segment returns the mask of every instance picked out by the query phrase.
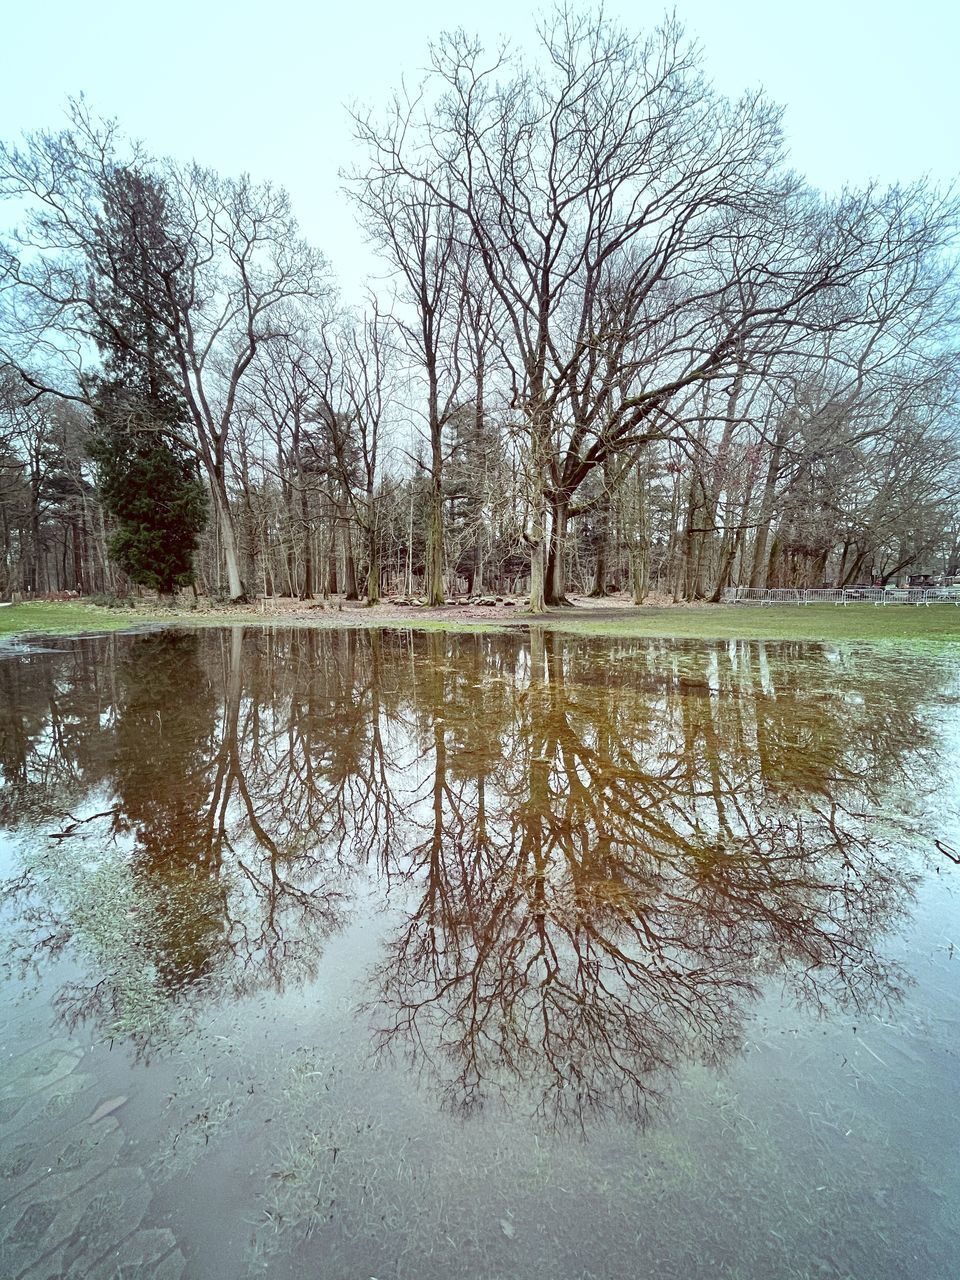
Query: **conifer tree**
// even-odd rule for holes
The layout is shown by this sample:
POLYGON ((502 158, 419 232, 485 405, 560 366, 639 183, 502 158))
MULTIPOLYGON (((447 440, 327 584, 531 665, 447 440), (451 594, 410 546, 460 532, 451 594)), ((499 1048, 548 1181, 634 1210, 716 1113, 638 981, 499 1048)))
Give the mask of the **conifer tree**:
POLYGON ((192 558, 206 517, 207 499, 193 459, 180 442, 188 413, 171 370, 170 331, 170 294, 177 270, 177 243, 168 226, 164 190, 158 182, 126 168, 113 171, 102 193, 103 211, 92 268, 91 288, 100 294, 98 342, 104 368, 94 387, 95 429, 91 450, 103 504, 116 525, 109 554, 133 581, 166 594, 193 581, 192 558))

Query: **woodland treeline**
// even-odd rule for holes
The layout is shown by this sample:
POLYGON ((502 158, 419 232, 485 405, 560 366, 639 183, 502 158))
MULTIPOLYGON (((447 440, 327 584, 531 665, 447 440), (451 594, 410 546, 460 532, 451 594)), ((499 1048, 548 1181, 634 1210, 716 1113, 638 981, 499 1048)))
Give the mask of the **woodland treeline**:
POLYGON ((0 592, 122 592, 132 579, 168 591, 193 579, 211 596, 416 594, 435 604, 457 593, 524 592, 536 611, 574 591, 718 599, 725 586, 845 585, 917 572, 956 573, 960 564, 960 481, 954 256, 958 203, 926 182, 821 195, 788 166, 778 108, 757 92, 729 101, 705 81, 698 53, 673 22, 637 35, 598 15, 559 9, 542 24, 532 54, 484 46, 461 31, 438 39, 423 83, 351 118, 358 159, 343 184, 381 264, 363 307, 345 307, 326 257, 302 238, 286 193, 274 185, 160 158, 76 101, 65 127, 0 147, 0 185, 10 229, 0 248, 0 592))

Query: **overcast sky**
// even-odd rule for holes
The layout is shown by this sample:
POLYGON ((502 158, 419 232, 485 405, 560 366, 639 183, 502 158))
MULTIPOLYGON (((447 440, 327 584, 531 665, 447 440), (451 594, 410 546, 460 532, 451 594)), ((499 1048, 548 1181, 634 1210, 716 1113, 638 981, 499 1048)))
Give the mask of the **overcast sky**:
MULTIPOLYGON (((403 75, 415 80, 426 62, 428 42, 444 29, 461 25, 493 40, 501 34, 521 46, 530 42, 536 13, 544 7, 517 0, 492 0, 470 7, 421 0, 406 4, 342 0, 337 5, 293 0, 169 0, 161 6, 106 0, 35 0, 6 12, 0 31, 5 46, 0 77, 0 129, 6 140, 33 128, 57 126, 66 97, 83 92, 98 113, 115 116, 155 152, 199 160, 224 172, 249 172, 287 185, 306 234, 324 250, 353 298, 368 260, 338 188, 338 170, 353 159, 346 103, 381 104, 403 75)), ((705 50, 707 71, 722 90, 733 95, 760 85, 787 109, 786 130, 793 166, 828 192, 848 183, 908 181, 926 173, 948 184, 960 169, 960 6, 954 2, 831 0, 779 3, 774 0, 689 0, 675 8, 680 19, 705 50)), ((607 11, 635 27, 655 25, 665 8, 641 2, 607 4, 607 11)))

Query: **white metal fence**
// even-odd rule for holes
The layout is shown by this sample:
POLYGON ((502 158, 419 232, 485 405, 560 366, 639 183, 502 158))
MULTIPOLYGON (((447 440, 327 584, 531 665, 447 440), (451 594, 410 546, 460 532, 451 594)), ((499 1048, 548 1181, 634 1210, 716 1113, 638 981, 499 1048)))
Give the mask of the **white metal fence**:
POLYGON ((767 589, 742 587, 724 589, 723 603, 767 606, 781 604, 801 605, 831 603, 836 605, 869 604, 876 606, 899 605, 928 606, 932 604, 950 604, 960 607, 960 588, 901 588, 863 587, 838 589, 822 588, 785 588, 767 589))

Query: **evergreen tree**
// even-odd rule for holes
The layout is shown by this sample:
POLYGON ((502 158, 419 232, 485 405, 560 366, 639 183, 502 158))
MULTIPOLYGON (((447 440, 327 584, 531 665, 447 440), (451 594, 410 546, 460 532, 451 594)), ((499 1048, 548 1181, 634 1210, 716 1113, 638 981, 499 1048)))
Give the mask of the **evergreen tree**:
POLYGON ((95 336, 105 369, 95 384, 95 432, 90 449, 104 506, 117 527, 110 543, 110 555, 134 582, 168 593, 193 581, 192 558, 206 518, 207 500, 194 460, 183 444, 188 410, 177 388, 170 343, 171 291, 178 267, 178 245, 169 230, 163 185, 133 170, 116 169, 104 185, 102 217, 91 263, 91 288, 99 294, 101 320, 95 336))
POLYGON ((152 429, 100 432, 91 445, 102 502, 117 526, 109 544, 110 556, 134 582, 166 594, 193 582, 192 558, 206 517, 207 499, 193 464, 152 429))

